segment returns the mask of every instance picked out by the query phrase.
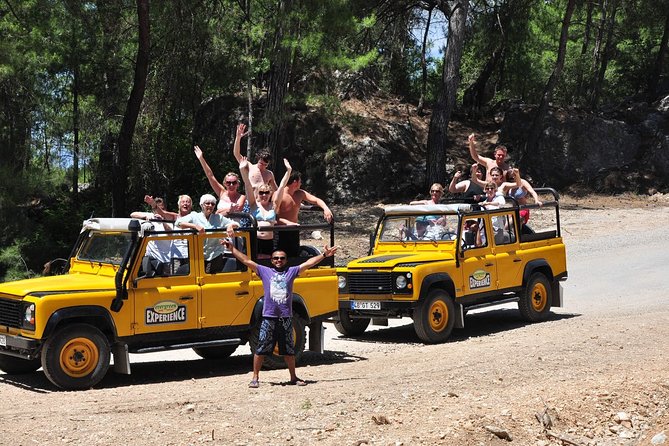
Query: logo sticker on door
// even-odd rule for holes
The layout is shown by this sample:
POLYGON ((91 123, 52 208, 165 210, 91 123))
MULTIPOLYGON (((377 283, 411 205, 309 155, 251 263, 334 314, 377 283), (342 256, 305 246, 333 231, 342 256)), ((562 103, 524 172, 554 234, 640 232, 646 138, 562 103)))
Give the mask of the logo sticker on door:
POLYGON ((479 288, 488 287, 491 285, 491 280, 490 275, 487 271, 481 270, 475 270, 469 278, 469 285, 470 289, 475 289, 479 288))
POLYGON ((146 308, 145 313, 145 324, 148 325, 175 323, 185 322, 187 318, 186 313, 186 305, 180 305, 172 301, 162 301, 157 303, 152 307, 146 308))

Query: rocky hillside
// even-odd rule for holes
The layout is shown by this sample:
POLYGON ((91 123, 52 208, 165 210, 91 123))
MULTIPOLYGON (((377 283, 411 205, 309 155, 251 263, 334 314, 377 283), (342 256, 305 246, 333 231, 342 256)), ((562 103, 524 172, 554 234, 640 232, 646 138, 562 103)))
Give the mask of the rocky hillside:
MULTIPOLYGON (((534 107, 517 101, 508 101, 495 106, 488 115, 474 121, 455 114, 449 128, 450 147, 445 147, 447 182, 456 168, 471 165, 466 138, 472 132, 478 133, 482 155, 491 156, 494 145, 503 144, 508 147, 511 164, 519 167, 525 177, 538 186, 547 186, 576 194, 591 192, 609 194, 628 192, 644 194, 667 191, 669 187, 669 96, 655 104, 629 103, 596 115, 577 109, 550 109, 539 146, 526 148, 524 140, 533 117, 534 107)), ((285 123, 284 155, 303 175, 305 188, 335 203, 387 201, 405 201, 424 194, 427 189, 425 174, 426 145, 430 114, 418 115, 414 106, 390 97, 376 97, 369 99, 350 99, 329 107, 300 107, 285 123)), ((236 117, 243 113, 243 104, 233 102, 217 108, 216 113, 204 111, 197 133, 221 134, 220 146, 230 139, 223 129, 233 128, 236 117)))

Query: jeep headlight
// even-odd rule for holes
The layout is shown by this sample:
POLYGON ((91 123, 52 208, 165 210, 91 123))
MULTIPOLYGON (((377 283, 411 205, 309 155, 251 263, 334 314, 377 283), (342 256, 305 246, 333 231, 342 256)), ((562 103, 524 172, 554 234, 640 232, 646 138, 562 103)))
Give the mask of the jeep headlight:
POLYGON ((338 286, 339 290, 342 290, 346 288, 347 283, 346 276, 342 275, 338 275, 338 286))
POLYGON ((412 272, 401 272, 399 273, 393 273, 394 292, 401 294, 411 294, 413 289, 412 278, 412 272))
POLYGON ((34 330, 35 326, 35 303, 27 303, 24 308, 24 314, 22 324, 22 328, 29 330, 34 330))

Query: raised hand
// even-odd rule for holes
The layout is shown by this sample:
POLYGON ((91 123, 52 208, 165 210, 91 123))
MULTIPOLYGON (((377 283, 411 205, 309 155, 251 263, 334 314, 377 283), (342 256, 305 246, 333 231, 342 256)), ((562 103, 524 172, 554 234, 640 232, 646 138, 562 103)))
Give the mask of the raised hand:
POLYGON ((243 156, 242 155, 241 160, 239 163, 239 169, 242 170, 248 170, 249 168, 249 163, 247 158, 243 156))
POLYGON ((290 164, 286 158, 283 159, 284 165, 287 171, 292 171, 292 168, 290 164))
POLYGON ((246 131, 246 125, 242 123, 241 123, 239 124, 238 124, 236 132, 236 139, 242 140, 240 139, 248 135, 249 132, 246 131))
POLYGON ((195 145, 194 148, 194 152, 197 159, 202 159, 203 155, 203 153, 199 146, 197 145, 195 145))

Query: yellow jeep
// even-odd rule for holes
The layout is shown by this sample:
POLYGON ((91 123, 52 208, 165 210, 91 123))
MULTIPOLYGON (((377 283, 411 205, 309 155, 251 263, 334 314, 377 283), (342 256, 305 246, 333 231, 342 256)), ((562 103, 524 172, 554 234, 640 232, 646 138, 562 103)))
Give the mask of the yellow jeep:
POLYGON ((348 336, 357 336, 365 331, 371 321, 378 325, 387 325, 389 318, 412 317, 417 336, 425 343, 445 342, 455 327, 464 328, 464 313, 469 310, 516 301, 521 314, 527 321, 539 321, 546 318, 552 306, 562 306, 562 288, 560 282, 567 279, 565 247, 560 234, 559 215, 559 196, 552 188, 535 189, 548 198, 541 207, 534 204, 520 206, 513 200, 504 207, 494 210, 485 210, 472 203, 452 203, 436 205, 406 205, 387 208, 380 218, 371 240, 370 255, 352 261, 344 268, 338 268, 339 311, 334 324, 339 332, 348 336), (532 217, 526 225, 521 216, 531 210, 532 217))
MULTIPOLYGON (((204 233, 168 230, 159 223, 119 218, 98 218, 85 221, 79 237, 66 264, 65 274, 0 284, 0 369, 9 374, 30 373, 42 367, 47 378, 62 389, 85 389, 100 383, 107 371, 113 354, 115 371, 130 374, 129 354, 191 348, 203 358, 225 358, 248 340, 252 351, 256 347, 262 306, 263 288, 260 279, 221 247, 220 240, 228 236, 221 230, 209 230, 204 233), (153 254, 158 247, 169 254, 158 260, 153 254)), ((309 350, 323 351, 322 321, 336 314, 338 306, 334 259, 328 258, 319 267, 305 271, 294 283, 294 326, 298 361, 307 341, 305 326, 309 327, 309 350)), ((240 229, 233 240, 237 247, 258 262, 256 248, 257 223, 246 213, 253 226, 240 229)), ((283 364, 276 356, 267 357, 269 366, 283 364)), ((313 255, 319 252, 311 246, 299 255, 313 255)), ((289 258, 289 264, 301 263, 305 258, 289 258)), ((320 225, 329 229, 332 238, 332 225, 320 225)))

